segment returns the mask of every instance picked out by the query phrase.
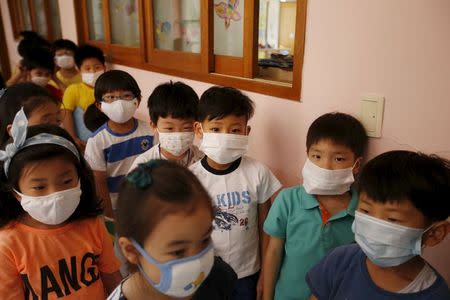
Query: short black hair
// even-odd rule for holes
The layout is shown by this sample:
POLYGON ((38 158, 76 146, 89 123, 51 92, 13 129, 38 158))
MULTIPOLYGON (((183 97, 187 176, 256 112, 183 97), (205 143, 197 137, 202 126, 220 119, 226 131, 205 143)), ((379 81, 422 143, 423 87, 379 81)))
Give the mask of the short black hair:
MULTIPOLYGON (((102 213, 101 202, 96 195, 93 173, 84 159, 82 154, 78 149, 79 161, 71 151, 61 146, 52 144, 38 144, 21 149, 17 152, 12 159, 8 171, 8 177, 4 174, 3 164, 1 165, 0 172, 0 228, 15 220, 25 213, 20 204, 13 195, 13 189, 19 190, 18 183, 22 174, 23 168, 30 162, 46 160, 61 156, 75 165, 78 173, 82 192, 80 202, 74 213, 70 216, 69 221, 72 221, 97 216, 102 213)), ((41 133, 46 133, 56 135, 62 137, 76 145, 72 137, 63 128, 53 125, 36 125, 28 127, 27 138, 32 137, 41 133)))
POLYGON ((317 143, 321 140, 330 140, 335 143, 343 145, 349 148, 354 154, 356 158, 363 156, 368 143, 368 138, 364 127, 359 120, 348 114, 337 112, 325 114, 316 119, 310 126, 307 133, 306 146, 308 152, 312 145, 317 143))
POLYGON ((2 148, 10 136, 7 131, 7 126, 12 124, 15 116, 19 110, 23 107, 26 116, 29 117, 36 108, 46 103, 54 103, 60 106, 60 101, 46 88, 30 82, 23 83, 19 83, 8 87, 0 98, 0 147, 2 148))
POLYGON ((110 70, 100 75, 95 84, 94 90, 95 102, 101 102, 103 97, 106 93, 120 90, 125 91, 129 91, 133 93, 135 97, 140 98, 141 96, 141 91, 135 79, 128 73, 124 71, 120 70, 110 70))
POLYGON ((105 59, 103 51, 99 48, 91 45, 86 44, 81 46, 80 46, 75 53, 74 58, 76 64, 79 69, 85 59, 93 58, 98 59, 104 66, 105 62, 105 59))
POLYGON ((245 116, 247 121, 250 120, 254 113, 254 103, 250 98, 237 89, 230 87, 213 86, 204 92, 201 96, 198 111, 198 120, 202 123, 205 119, 209 120, 216 119, 221 119, 228 115, 245 116))
POLYGON ((70 50, 74 52, 75 53, 78 48, 78 47, 73 41, 66 39, 58 39, 53 42, 52 47, 53 53, 54 53, 59 50, 64 49, 70 50))
POLYGON ((101 110, 99 110, 95 104, 91 104, 86 110, 83 116, 83 119, 86 127, 92 132, 96 132, 102 125, 106 123, 109 119, 101 110))
POLYGON ((119 236, 130 237, 142 244, 156 226, 167 214, 180 211, 188 213, 200 204, 205 206, 211 210, 211 217, 213 214, 213 210, 210 196, 196 176, 188 169, 172 161, 159 159, 140 164, 127 175, 126 179, 122 181, 119 191, 117 203, 117 229, 119 236), (140 185, 145 182, 145 178, 149 178, 148 184, 140 185))
POLYGON ((20 40, 17 46, 17 50, 20 56, 24 57, 25 56, 33 52, 34 49, 37 48, 41 47, 43 48, 50 49, 51 45, 50 42, 37 33, 33 31, 24 31, 20 32, 20 36, 22 36, 22 40, 20 40))
POLYGON ((408 151, 398 150, 384 153, 369 161, 364 167, 360 175, 358 186, 359 193, 363 193, 368 196, 371 200, 382 203, 391 202, 411 201, 414 206, 430 221, 439 221, 446 220, 450 215, 450 161, 439 157, 435 155, 429 155, 408 151))
POLYGON ((187 119, 191 118, 195 120, 197 115, 197 110, 199 102, 199 98, 195 91, 188 85, 182 82, 174 82, 171 81, 166 83, 161 84, 154 89, 148 100, 148 106, 150 118, 153 124, 156 125, 158 120, 160 117, 165 118, 169 116, 179 119, 187 119))
POLYGON ((48 70, 53 74, 55 67, 54 58, 52 53, 49 48, 38 47, 34 48, 32 52, 25 55, 23 59, 22 64, 25 69, 29 71, 33 69, 40 68, 48 70))

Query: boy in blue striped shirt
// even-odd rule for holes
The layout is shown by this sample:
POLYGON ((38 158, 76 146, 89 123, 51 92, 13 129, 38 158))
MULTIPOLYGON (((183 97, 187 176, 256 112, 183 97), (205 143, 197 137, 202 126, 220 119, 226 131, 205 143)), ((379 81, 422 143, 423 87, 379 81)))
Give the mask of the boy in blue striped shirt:
POLYGON ((151 128, 148 124, 133 117, 141 99, 141 92, 137 83, 132 76, 121 70, 111 70, 101 75, 96 82, 94 91, 95 105, 110 119, 101 126, 87 142, 85 153, 85 157, 94 171, 97 193, 102 200, 106 216, 113 217, 118 188, 122 179, 127 173, 136 157, 153 146, 153 136, 151 128))

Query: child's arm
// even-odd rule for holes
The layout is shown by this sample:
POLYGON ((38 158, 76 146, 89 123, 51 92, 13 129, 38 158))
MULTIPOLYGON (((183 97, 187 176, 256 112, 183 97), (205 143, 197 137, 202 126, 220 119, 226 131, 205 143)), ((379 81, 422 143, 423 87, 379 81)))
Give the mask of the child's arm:
POLYGON ((122 279, 122 277, 119 271, 117 271, 113 273, 106 273, 100 272, 100 276, 103 284, 106 291, 107 296, 113 292, 115 288, 119 285, 122 279))
POLYGON ((264 274, 264 265, 263 260, 264 260, 269 240, 269 236, 264 232, 263 227, 265 221, 267 217, 270 207, 271 203, 271 199, 269 199, 263 203, 258 204, 258 222, 260 251, 261 269, 260 275, 257 286, 257 300, 262 299, 263 292, 264 274))
POLYGON ((275 283, 278 277, 284 246, 285 240, 272 236, 270 236, 264 260, 263 275, 264 282, 263 289, 263 300, 272 300, 274 296, 275 283))
POLYGON ((107 176, 106 171, 93 171, 95 180, 95 182, 97 193, 99 197, 102 201, 102 205, 104 210, 104 215, 111 218, 114 218, 111 200, 110 198, 109 191, 107 184, 107 176))

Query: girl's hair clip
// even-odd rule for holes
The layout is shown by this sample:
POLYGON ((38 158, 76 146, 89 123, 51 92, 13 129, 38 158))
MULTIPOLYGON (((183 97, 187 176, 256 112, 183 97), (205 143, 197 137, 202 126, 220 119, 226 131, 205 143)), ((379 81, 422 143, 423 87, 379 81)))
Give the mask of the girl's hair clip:
POLYGON ((139 164, 136 169, 126 176, 126 180, 130 183, 134 185, 136 187, 140 189, 145 189, 151 185, 153 181, 153 179, 151 175, 152 169, 160 165, 162 160, 151 160, 148 162, 139 164))

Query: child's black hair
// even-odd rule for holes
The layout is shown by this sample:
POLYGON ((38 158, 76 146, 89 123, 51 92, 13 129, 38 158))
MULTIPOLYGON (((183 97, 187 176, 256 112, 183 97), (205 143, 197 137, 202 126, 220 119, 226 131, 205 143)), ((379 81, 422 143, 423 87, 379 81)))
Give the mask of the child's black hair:
POLYGON ((307 152, 312 145, 317 143, 321 140, 330 140, 335 143, 343 145, 349 148, 354 154, 356 158, 363 156, 368 143, 368 138, 365 129, 359 120, 348 114, 337 112, 325 114, 316 119, 310 126, 308 130, 306 142, 307 152))
POLYGON ((33 52, 34 49, 39 47, 43 48, 50 49, 51 45, 48 41, 37 33, 33 31, 23 31, 18 34, 23 38, 19 41, 17 48, 19 55, 23 57, 33 52))
POLYGON ((159 222, 168 214, 179 212, 192 213, 200 204, 211 210, 211 218, 213 214, 212 206, 210 197, 203 186, 194 174, 186 168, 174 162, 166 160, 153 160, 147 163, 141 164, 128 175, 121 185, 118 198, 116 219, 117 223, 117 229, 119 236, 131 238, 142 244, 159 222))
POLYGON ((254 105, 253 101, 239 90, 231 87, 226 87, 214 86, 205 91, 201 96, 198 109, 198 121, 203 122, 204 120, 221 119, 228 115, 245 116, 247 121, 250 120, 254 113, 254 105))
POLYGON ((434 155, 429 155, 407 151, 399 150, 384 153, 369 161, 364 167, 361 173, 358 184, 358 191, 367 195, 371 200, 382 203, 391 202, 411 201, 414 206, 430 221, 437 221, 446 220, 450 215, 450 161, 434 155))
POLYGON ((3 148, 5 143, 9 139, 9 135, 7 131, 7 126, 12 124, 16 113, 23 107, 26 116, 29 117, 34 110, 42 105, 50 102, 60 105, 59 101, 49 90, 45 88, 30 82, 18 83, 7 88, 0 100, 0 148, 3 148))
POLYGON ((54 57, 52 53, 49 49, 41 47, 36 47, 38 48, 34 48, 32 52, 25 55, 22 62, 22 65, 26 70, 31 71, 32 69, 39 68, 45 69, 53 73, 55 68, 54 57))
POLYGON ((85 125, 90 131, 95 132, 104 124, 110 119, 102 112, 102 111, 97 108, 95 104, 91 104, 86 110, 83 116, 83 118, 85 125))
MULTIPOLYGON (((22 174, 22 170, 31 162, 41 161, 61 157, 73 163, 76 167, 80 181, 80 184, 82 192, 80 202, 76 210, 68 220, 71 221, 97 216, 102 213, 101 204, 96 195, 93 174, 87 163, 83 158, 82 152, 78 151, 80 162, 72 152, 62 146, 51 144, 38 144, 21 149, 12 159, 8 170, 8 177, 4 174, 3 163, 0 169, 0 228, 21 216, 24 212, 20 204, 13 195, 13 189, 20 191, 18 183, 22 174)), ((75 143, 71 136, 62 128, 54 125, 36 125, 28 127, 27 138, 43 133, 53 134, 62 137, 66 139, 75 145, 75 143)))
POLYGON ((148 106, 150 118, 153 124, 156 125, 158 120, 160 117, 165 118, 169 116, 179 119, 196 119, 198 106, 199 102, 199 98, 195 91, 189 86, 182 82, 171 82, 163 83, 156 87, 148 99, 148 106))
POLYGON ((124 71, 118 70, 110 70, 100 75, 95 84, 94 94, 96 102, 101 102, 103 95, 110 92, 119 91, 129 91, 133 93, 136 98, 141 99, 141 91, 135 79, 128 73, 124 71))
POLYGON ((53 42, 52 47, 53 53, 54 53, 59 50, 64 49, 70 50, 74 52, 75 53, 78 48, 78 47, 73 41, 66 39, 58 39, 53 42))
POLYGON ((74 58, 76 64, 79 69, 85 59, 94 58, 98 60, 104 65, 105 63, 105 59, 103 51, 99 48, 91 45, 86 44, 81 46, 80 46, 75 53, 74 58))

